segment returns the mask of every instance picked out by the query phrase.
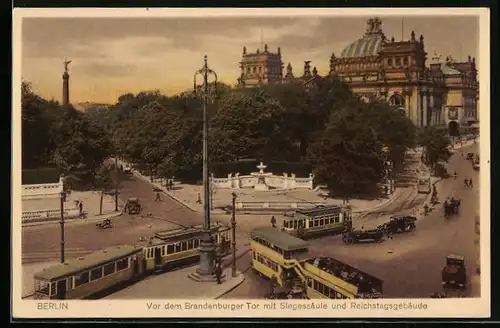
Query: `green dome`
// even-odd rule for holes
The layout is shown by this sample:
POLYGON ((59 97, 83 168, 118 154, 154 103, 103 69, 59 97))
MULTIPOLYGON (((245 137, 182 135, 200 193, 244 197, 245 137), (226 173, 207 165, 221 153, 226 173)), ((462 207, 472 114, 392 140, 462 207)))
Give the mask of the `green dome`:
POLYGON ((359 39, 353 42, 343 49, 340 55, 341 58, 351 58, 362 57, 377 56, 380 51, 382 47, 383 39, 382 35, 370 35, 359 39))

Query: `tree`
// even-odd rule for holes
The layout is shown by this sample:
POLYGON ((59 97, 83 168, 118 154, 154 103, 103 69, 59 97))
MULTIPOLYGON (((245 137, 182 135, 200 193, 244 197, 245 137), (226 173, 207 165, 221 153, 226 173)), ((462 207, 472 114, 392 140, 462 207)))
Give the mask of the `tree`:
POLYGON ((104 129, 96 122, 84 113, 79 112, 70 106, 66 111, 61 121, 51 127, 57 147, 54 152, 53 161, 62 171, 66 179, 71 188, 80 188, 92 185, 94 176, 104 161, 110 154, 110 145, 108 135, 104 129))
POLYGON ((229 93, 218 102, 216 111, 211 121, 211 132, 210 136, 211 142, 211 159, 218 161, 231 161, 246 156, 266 160, 287 160, 294 151, 290 139, 282 129, 284 108, 278 102, 259 90, 255 90, 253 94, 249 95, 239 92, 229 93))
POLYGON ((452 154, 450 150, 450 140, 445 130, 438 129, 434 127, 426 127, 420 131, 418 137, 418 142, 424 149, 424 162, 436 172, 437 168, 437 164, 442 161, 447 162, 449 158, 452 154))
POLYGON ((99 170, 95 176, 94 181, 94 186, 100 193, 100 210, 99 212, 101 216, 103 213, 103 197, 105 192, 110 190, 113 186, 112 174, 111 170, 107 167, 103 165, 99 170))
POLYGON ((390 150, 387 155, 387 159, 393 162, 395 166, 402 163, 407 149, 415 147, 416 143, 416 128, 411 120, 406 115, 404 111, 396 110, 387 104, 379 102, 374 102, 367 104, 368 109, 364 111, 366 122, 370 124, 375 131, 380 142, 390 150))
POLYGON ((373 128, 364 120, 363 105, 352 101, 340 111, 332 114, 325 130, 320 132, 308 149, 308 156, 315 169, 315 174, 318 180, 326 184, 331 195, 340 195, 344 197, 349 197, 372 190, 375 185, 381 180, 383 170, 381 150, 381 145, 373 128))

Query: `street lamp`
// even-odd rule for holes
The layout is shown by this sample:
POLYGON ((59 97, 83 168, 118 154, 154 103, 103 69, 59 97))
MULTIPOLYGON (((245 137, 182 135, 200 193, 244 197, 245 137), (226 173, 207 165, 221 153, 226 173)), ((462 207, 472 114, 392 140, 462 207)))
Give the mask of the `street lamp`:
POLYGON ((232 195, 232 216, 231 220, 232 232, 232 277, 236 277, 236 226, 236 216, 235 218, 236 210, 236 206, 235 204, 237 196, 235 192, 233 192, 232 195))
POLYGON ((64 217, 64 202, 66 195, 66 194, 63 190, 60 194, 60 238, 61 236, 60 243, 60 250, 61 254, 60 255, 60 259, 61 263, 65 263, 65 246, 64 225, 65 224, 64 217))
POLYGON ((116 154, 115 157, 115 212, 118 212, 118 159, 116 154))
POLYGON ((204 59, 204 66, 195 72, 194 77, 194 92, 197 88, 196 79, 199 74, 203 79, 203 156, 203 177, 204 199, 204 218, 203 233, 200 242, 200 262, 199 267, 196 272, 197 277, 194 279, 204 281, 213 281, 213 271, 215 250, 210 228, 211 227, 210 208, 211 204, 210 197, 209 165, 208 146, 208 120, 207 109, 209 96, 208 87, 208 80, 209 76, 213 76, 215 80, 215 86, 217 83, 217 75, 213 70, 209 69, 207 62, 207 57, 205 54, 204 59))

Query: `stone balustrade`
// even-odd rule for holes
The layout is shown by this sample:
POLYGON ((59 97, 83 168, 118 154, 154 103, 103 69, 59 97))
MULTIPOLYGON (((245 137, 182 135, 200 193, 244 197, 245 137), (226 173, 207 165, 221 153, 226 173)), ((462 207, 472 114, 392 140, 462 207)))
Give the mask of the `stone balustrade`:
POLYGON ((63 182, 62 177, 59 182, 55 183, 47 184, 40 184, 22 185, 22 198, 25 199, 54 198, 60 197, 60 194, 63 190, 63 182))
POLYGON ((321 205, 326 205, 321 202, 274 202, 270 201, 266 202, 253 202, 235 201, 236 210, 240 211, 253 210, 267 209, 282 210, 291 210, 305 208, 312 208, 321 205))
MULTIPOLYGON (((22 222, 43 221, 51 220, 55 220, 60 218, 60 213, 61 213, 60 209, 51 209, 47 210, 23 211, 22 216, 22 222)), ((70 219, 75 218, 80 216, 79 208, 64 208, 64 219, 70 219)))
MULTIPOLYGON (((268 173, 268 174, 262 177, 266 185, 272 189, 304 189, 313 190, 313 177, 312 173, 308 178, 297 178, 295 174, 288 175, 286 172, 281 176, 268 173)), ((235 174, 228 174, 227 178, 219 178, 211 177, 211 182, 215 188, 226 189, 239 189, 255 187, 258 183, 259 177, 255 175, 244 175, 240 176, 238 172, 235 174)))

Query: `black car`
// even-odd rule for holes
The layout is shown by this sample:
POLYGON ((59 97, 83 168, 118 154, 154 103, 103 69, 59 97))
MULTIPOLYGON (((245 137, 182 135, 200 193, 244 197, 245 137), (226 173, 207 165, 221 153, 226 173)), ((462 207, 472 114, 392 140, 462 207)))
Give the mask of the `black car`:
POLYGON ((385 234, 383 230, 379 229, 372 229, 370 230, 357 230, 345 231, 342 238, 345 244, 351 244, 365 242, 378 242, 378 243, 382 242, 385 234))
POLYGON ((382 230, 389 234, 391 234, 410 231, 417 227, 415 223, 417 219, 415 216, 407 215, 401 215, 399 216, 391 216, 390 221, 378 227, 382 230))

